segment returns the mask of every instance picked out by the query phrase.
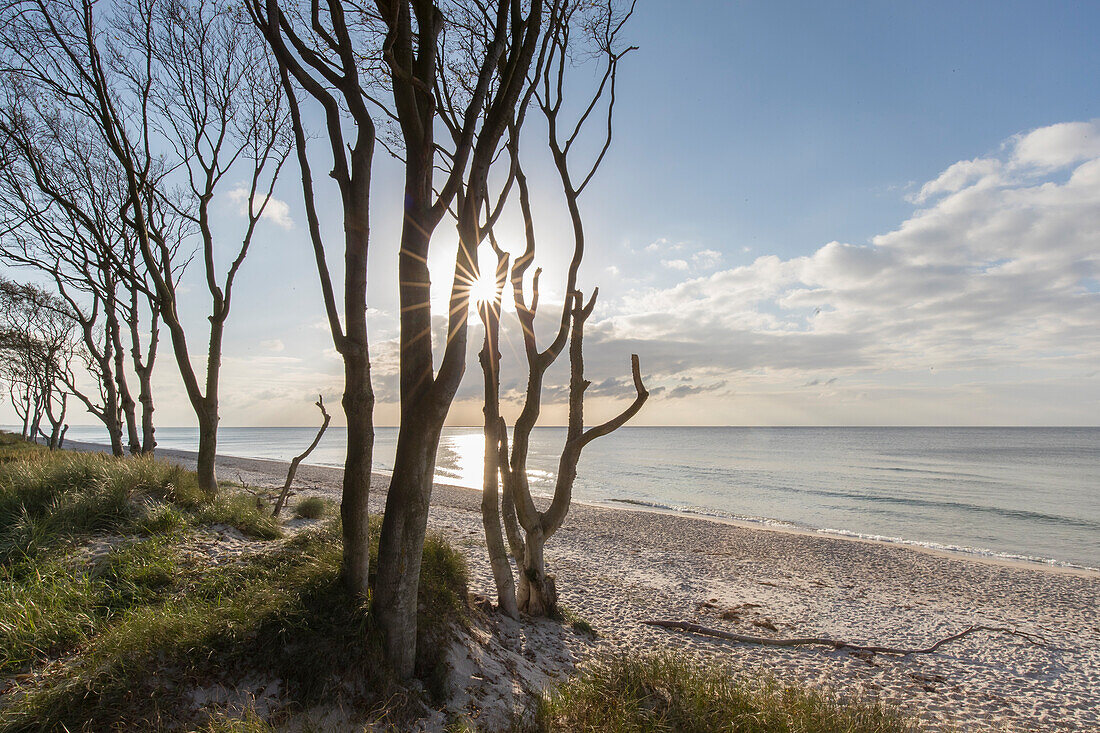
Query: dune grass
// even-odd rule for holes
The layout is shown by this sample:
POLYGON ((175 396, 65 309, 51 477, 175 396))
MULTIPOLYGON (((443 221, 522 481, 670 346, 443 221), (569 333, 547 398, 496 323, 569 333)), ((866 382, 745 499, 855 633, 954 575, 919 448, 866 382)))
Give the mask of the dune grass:
MULTIPOLYGON (((380 641, 367 606, 347 596, 339 581, 341 549, 338 520, 323 522, 235 561, 208 566, 182 550, 194 531, 206 524, 230 524, 260 541, 281 536, 282 530, 252 496, 223 489, 223 496, 211 502, 198 490, 192 473, 151 459, 41 451, 0 445, 0 472, 0 680, 9 684, 0 713, 0 731, 138 729, 266 730, 268 723, 251 711, 196 711, 187 695, 206 684, 237 685, 252 676, 279 681, 278 707, 286 714, 340 698, 362 711, 384 709, 388 720, 399 720, 410 698, 391 677, 382 659, 380 641)), ((428 640, 418 666, 431 687, 440 667, 449 625, 466 614, 466 570, 463 558, 435 534, 426 543, 421 595, 420 634, 428 640)))
POLYGON ((807 688, 782 686, 773 681, 740 680, 725 671, 709 669, 683 656, 668 653, 646 656, 606 656, 587 664, 578 676, 540 700, 536 714, 537 731, 582 731, 598 733, 909 733, 918 730, 911 721, 885 707, 858 701, 845 701, 835 696, 807 688))
POLYGON ((295 517, 299 518, 314 519, 318 519, 326 514, 328 507, 328 503, 323 498, 314 496, 305 498, 299 501, 295 507, 295 517))

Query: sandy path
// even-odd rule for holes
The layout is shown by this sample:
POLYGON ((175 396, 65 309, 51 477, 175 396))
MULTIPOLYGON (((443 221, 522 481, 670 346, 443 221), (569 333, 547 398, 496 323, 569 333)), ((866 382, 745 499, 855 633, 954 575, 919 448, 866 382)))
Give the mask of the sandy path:
MULTIPOLYGON (((967 730, 1100 730, 1100 574, 939 554, 896 545, 741 526, 676 515, 575 504, 563 529, 547 545, 547 558, 557 576, 563 603, 591 622, 602 637, 595 645, 565 633, 555 664, 568 657, 583 659, 594 647, 605 650, 683 648, 733 668, 763 670, 779 678, 829 686, 844 693, 871 696, 900 706, 935 727, 948 722, 967 730), (884 645, 922 646, 973 624, 1014 627, 1041 635, 1047 643, 1040 648, 1014 636, 975 634, 927 656, 860 655, 817 648, 766 648, 688 636, 644 626, 638 621, 651 618, 682 619, 750 635, 823 636, 884 645)), ((493 587, 482 544, 478 491, 438 485, 433 496, 432 525, 448 534, 470 559, 473 590, 490 596, 493 587)), ((259 485, 282 485, 285 463, 220 457, 219 476, 259 485)), ((295 488, 338 499, 341 471, 303 465, 295 488)), ((162 451, 162 456, 193 465, 193 453, 162 451)), ((374 501, 381 507, 386 478, 377 475, 374 501)))

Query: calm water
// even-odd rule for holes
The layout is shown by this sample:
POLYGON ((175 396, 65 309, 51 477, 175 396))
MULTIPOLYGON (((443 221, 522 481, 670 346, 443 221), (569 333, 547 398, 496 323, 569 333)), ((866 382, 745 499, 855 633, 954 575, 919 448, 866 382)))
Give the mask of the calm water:
MULTIPOLYGON (((965 551, 1100 568, 1100 428, 625 428, 586 447, 573 496, 582 501, 627 503, 760 523, 781 524, 965 551)), ((219 454, 288 460, 310 443, 316 428, 222 428, 219 454)), ((445 429, 438 458, 437 477, 443 482, 480 487, 482 440, 480 428, 445 429)), ((535 431, 530 458, 533 489, 549 494, 565 429, 546 428, 535 431)), ((310 459, 311 464, 342 466, 345 432, 333 427, 310 459)), ((158 428, 160 447, 195 450, 197 430, 158 428)), ((375 458, 376 468, 391 469, 396 429, 378 429, 375 458)), ((70 439, 103 442, 105 435, 100 429, 73 427, 70 439)))

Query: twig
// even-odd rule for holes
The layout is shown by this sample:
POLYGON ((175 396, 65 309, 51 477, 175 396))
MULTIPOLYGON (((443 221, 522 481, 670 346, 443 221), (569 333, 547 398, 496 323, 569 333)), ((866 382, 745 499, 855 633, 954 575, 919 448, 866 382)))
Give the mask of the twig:
POLYGON ((288 498, 293 480, 299 465, 318 445, 329 424, 331 417, 324 407, 323 396, 319 394, 319 398, 316 404, 322 413, 323 422, 313 441, 303 453, 295 457, 291 462, 285 484, 275 504, 273 511, 273 517, 278 517, 288 498))
POLYGON ((979 625, 971 625, 962 631, 939 640, 925 648, 912 648, 865 645, 824 637, 782 638, 754 637, 715 629, 684 621, 664 620, 647 620, 642 622, 647 625, 745 643, 769 646, 786 647, 806 645, 816 645, 827 646, 837 649, 848 649, 865 652, 904 655, 933 653, 945 644, 956 641, 972 633, 982 631, 1007 634, 1021 637, 1035 645, 1044 645, 1044 640, 1039 636, 1010 628, 979 625))

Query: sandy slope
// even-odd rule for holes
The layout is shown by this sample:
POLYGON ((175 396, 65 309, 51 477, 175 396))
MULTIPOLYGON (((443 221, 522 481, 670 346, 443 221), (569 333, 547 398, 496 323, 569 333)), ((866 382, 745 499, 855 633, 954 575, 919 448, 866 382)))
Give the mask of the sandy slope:
MULTIPOLYGON (((496 617, 479 633, 482 643, 456 653, 455 709, 464 709, 484 722, 499 722, 527 689, 542 687, 597 650, 683 648, 731 668, 764 670, 783 680, 798 680, 896 703, 935 727, 950 722, 966 730, 1100 730, 1100 575, 926 552, 902 546, 726 524, 683 516, 575 505, 560 533, 548 543, 547 552, 564 604, 591 622, 601 636, 595 642, 552 623, 523 626, 496 617), (682 619, 746 634, 770 636, 825 636, 881 645, 922 646, 974 624, 1012 627, 1042 635, 1043 647, 1010 635, 975 634, 926 656, 861 655, 812 647, 766 648, 685 635, 644 626, 639 621, 653 618, 682 619)), ((448 534, 470 557, 474 591, 490 595, 493 588, 481 538, 479 493, 439 485, 433 498, 432 525, 448 534)), ((219 476, 259 485, 282 485, 286 466, 272 461, 220 458, 219 476)), ((307 466, 299 471, 296 488, 338 499, 341 471, 307 466)), ((164 450, 164 456, 189 464, 193 454, 164 450)), ((381 505, 385 480, 376 476, 376 499, 381 505)))

